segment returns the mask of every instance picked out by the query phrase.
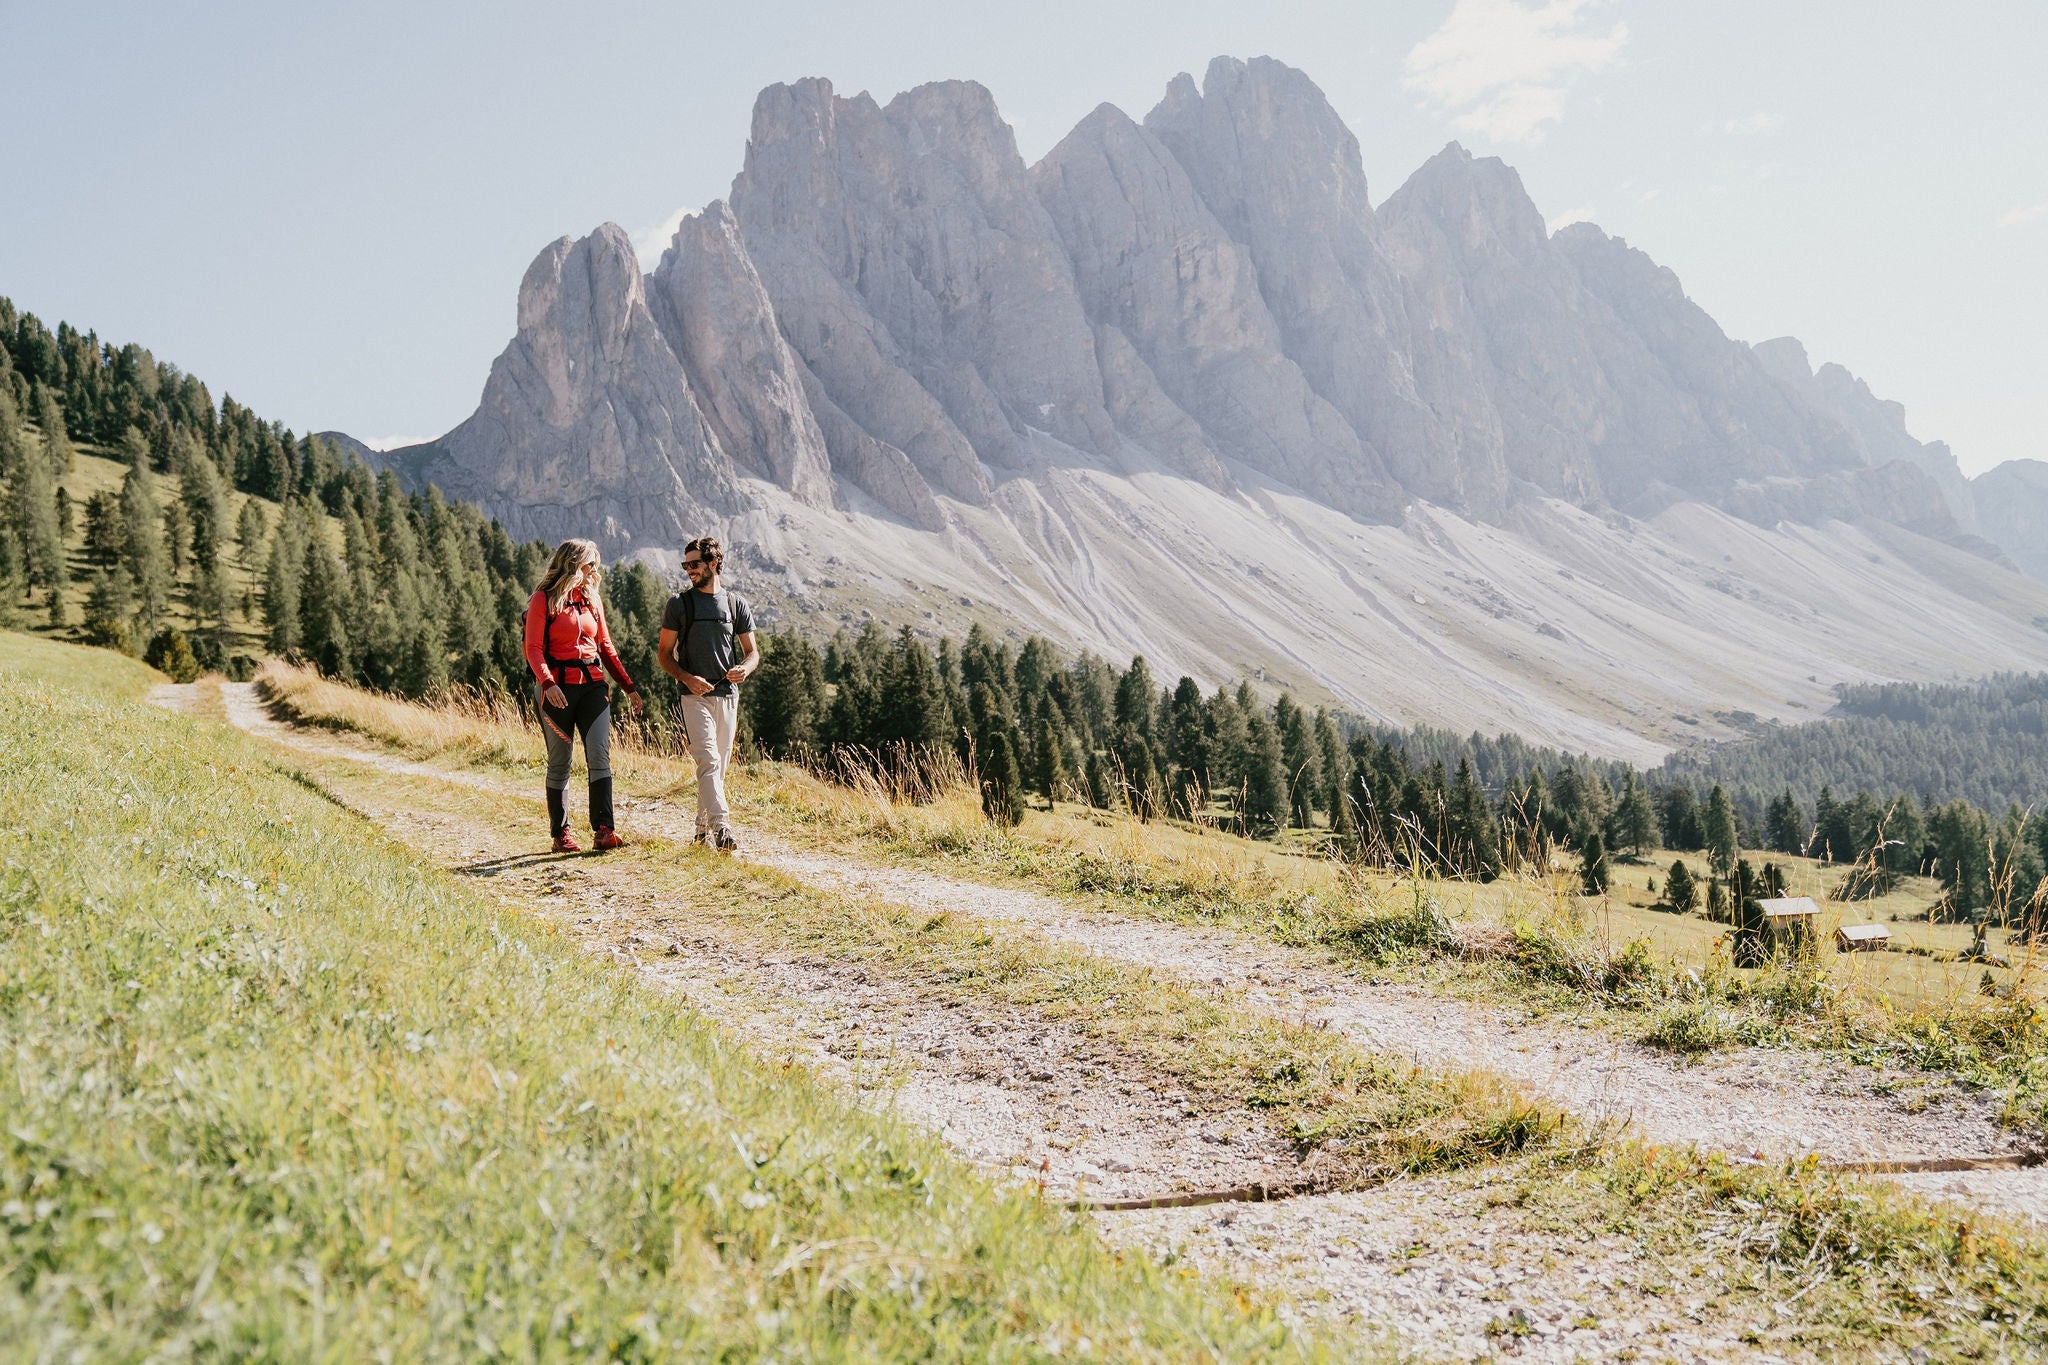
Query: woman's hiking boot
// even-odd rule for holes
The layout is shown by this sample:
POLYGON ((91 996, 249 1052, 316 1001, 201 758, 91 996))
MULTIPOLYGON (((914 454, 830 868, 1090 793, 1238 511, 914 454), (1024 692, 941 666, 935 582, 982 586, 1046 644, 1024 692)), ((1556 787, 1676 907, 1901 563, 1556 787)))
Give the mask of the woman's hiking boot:
POLYGON ((600 852, 616 849, 623 846, 625 842, 609 824, 596 828, 593 846, 600 852))
POLYGON ((556 853, 581 853, 581 848, 573 834, 565 828, 555 834, 552 845, 552 851, 556 853))

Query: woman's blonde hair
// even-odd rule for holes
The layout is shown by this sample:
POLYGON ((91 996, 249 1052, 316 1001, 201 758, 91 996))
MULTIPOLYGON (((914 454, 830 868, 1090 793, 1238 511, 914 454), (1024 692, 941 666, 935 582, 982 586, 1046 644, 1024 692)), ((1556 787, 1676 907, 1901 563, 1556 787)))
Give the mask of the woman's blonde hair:
MULTIPOLYGON (((595 566, 600 562, 599 549, 593 541, 586 539, 570 539, 562 542, 553 554, 538 590, 544 595, 549 613, 559 613, 567 596, 585 565, 595 566)), ((593 609, 600 606, 598 580, 594 576, 587 590, 593 609)))

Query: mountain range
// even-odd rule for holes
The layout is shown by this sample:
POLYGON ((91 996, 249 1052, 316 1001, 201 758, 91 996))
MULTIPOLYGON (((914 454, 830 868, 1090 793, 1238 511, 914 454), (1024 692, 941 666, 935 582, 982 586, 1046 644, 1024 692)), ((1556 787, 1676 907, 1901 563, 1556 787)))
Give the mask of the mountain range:
POLYGON ((2017 571, 2048 575, 2048 465, 2020 462, 1967 481, 1946 446, 1910 436, 1902 409, 1787 337, 1750 345, 1728 338, 1665 267, 1588 222, 1549 232, 1514 169, 1451 144, 1375 207, 1355 139, 1308 76, 1273 59, 1216 59, 1199 85, 1182 74, 1141 122, 1105 103, 1031 166, 986 89, 969 81, 935 82, 880 103, 813 78, 763 90, 731 196, 685 218, 651 273, 616 224, 546 247, 520 282, 516 336, 492 367, 476 413, 441 439, 381 456, 408 478, 481 503, 518 536, 583 535, 665 565, 686 538, 713 531, 730 545, 737 580, 781 620, 1029 631, 1216 684, 1248 675, 1381 718, 1496 730, 1642 760, 1689 741, 1826 709, 1832 683, 2048 667, 2048 588, 2017 571))

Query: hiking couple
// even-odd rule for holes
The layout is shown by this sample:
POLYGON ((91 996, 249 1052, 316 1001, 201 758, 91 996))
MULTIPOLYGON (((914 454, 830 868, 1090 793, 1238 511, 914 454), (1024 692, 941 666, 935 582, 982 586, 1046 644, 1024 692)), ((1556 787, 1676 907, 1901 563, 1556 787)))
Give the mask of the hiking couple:
MULTIPOLYGON (((615 681, 643 715, 646 702, 614 650, 601 599, 599 551, 589 539, 570 539, 559 545, 526 609, 523 652, 537 682, 546 750, 546 796, 554 852, 581 852, 569 826, 564 802, 575 736, 582 736, 589 781, 589 815, 597 851, 618 848, 623 842, 614 825, 610 756, 611 684, 615 681)), ((667 602, 660 631, 656 660, 683 688, 678 709, 698 777, 696 839, 729 853, 737 848, 723 786, 736 731, 738 687, 760 663, 750 610, 743 598, 721 587, 722 551, 716 538, 702 537, 685 546, 682 563, 690 585, 667 602)))

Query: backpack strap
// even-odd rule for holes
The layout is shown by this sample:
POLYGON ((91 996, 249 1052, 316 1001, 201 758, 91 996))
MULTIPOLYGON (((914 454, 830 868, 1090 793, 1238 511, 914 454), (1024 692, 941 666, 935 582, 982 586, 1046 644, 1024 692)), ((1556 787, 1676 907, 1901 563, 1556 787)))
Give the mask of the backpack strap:
POLYGON ((690 633, 694 625, 695 607, 694 601, 695 591, 693 586, 684 589, 679 595, 682 604, 683 626, 678 636, 674 650, 674 657, 677 663, 681 664, 685 656, 690 633))

